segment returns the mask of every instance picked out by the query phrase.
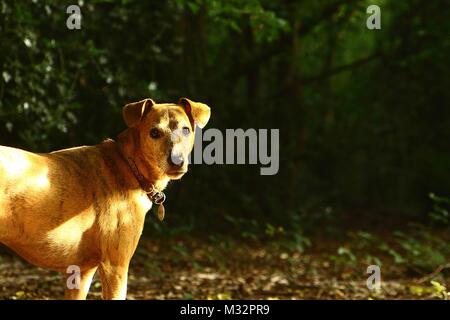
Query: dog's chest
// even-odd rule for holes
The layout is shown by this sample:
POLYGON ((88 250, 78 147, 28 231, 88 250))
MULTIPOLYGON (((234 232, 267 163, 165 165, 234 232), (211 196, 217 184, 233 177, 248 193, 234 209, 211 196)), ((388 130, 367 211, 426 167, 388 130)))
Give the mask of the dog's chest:
POLYGON ((140 192, 135 192, 135 194, 133 196, 134 201, 136 204, 136 210, 138 210, 144 213, 146 213, 151 209, 152 205, 151 201, 150 200, 147 195, 143 192, 139 191, 140 192))
POLYGON ((108 237, 121 237, 125 235, 128 236, 141 233, 143 228, 146 215, 152 207, 152 203, 144 192, 140 191, 133 191, 128 194, 128 196, 120 200, 116 198, 114 201, 110 201, 98 220, 100 233, 108 237))

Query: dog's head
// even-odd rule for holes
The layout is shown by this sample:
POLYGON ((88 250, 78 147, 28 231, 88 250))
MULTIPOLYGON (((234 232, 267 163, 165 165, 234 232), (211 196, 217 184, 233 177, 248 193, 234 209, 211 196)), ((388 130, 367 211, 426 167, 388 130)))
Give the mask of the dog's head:
POLYGON ((138 102, 127 104, 123 109, 124 120, 129 128, 137 129, 136 133, 138 136, 137 146, 145 161, 148 164, 161 175, 165 175, 171 179, 179 179, 187 172, 188 164, 188 156, 192 150, 194 143, 194 133, 196 125, 202 128, 206 125, 210 117, 210 108, 205 104, 192 101, 186 98, 181 98, 177 104, 171 104, 167 103, 159 104, 155 103, 152 99, 146 99, 138 102))

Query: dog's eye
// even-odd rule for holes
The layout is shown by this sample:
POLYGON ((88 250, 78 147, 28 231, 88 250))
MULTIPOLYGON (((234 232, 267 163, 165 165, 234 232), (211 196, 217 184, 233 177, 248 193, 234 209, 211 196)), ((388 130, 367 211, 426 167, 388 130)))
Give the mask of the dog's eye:
POLYGON ((161 136, 161 132, 157 129, 156 128, 152 128, 150 131, 150 136, 155 139, 159 138, 161 136))
POLYGON ((183 127, 183 130, 182 128, 183 135, 187 136, 188 135, 190 134, 190 129, 187 127, 183 127))

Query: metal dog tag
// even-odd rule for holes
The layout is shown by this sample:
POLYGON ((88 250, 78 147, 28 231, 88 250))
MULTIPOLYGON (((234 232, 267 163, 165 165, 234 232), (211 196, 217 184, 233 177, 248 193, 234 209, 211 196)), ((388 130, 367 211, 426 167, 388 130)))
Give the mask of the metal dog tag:
POLYGON ((165 209, 162 203, 160 204, 159 204, 157 212, 158 219, 161 221, 163 221, 165 216, 165 209))

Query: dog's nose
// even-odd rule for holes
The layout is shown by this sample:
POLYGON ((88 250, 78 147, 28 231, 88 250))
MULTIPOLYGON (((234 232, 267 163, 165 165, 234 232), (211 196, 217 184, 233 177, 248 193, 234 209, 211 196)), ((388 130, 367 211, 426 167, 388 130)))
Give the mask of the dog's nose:
POLYGON ((172 166, 178 167, 182 167, 184 164, 184 160, 182 156, 180 155, 170 155, 168 158, 168 163, 172 166))

